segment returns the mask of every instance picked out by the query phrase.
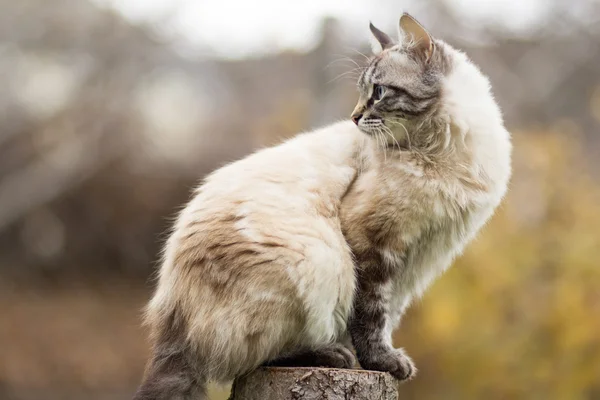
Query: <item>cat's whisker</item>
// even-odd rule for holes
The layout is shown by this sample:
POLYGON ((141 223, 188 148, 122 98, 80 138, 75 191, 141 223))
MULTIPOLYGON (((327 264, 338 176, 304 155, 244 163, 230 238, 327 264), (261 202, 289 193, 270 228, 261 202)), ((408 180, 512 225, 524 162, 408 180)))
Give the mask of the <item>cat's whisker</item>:
POLYGON ((389 118, 387 119, 390 123, 398 125, 405 131, 407 140, 408 149, 412 151, 412 147, 410 135, 407 129, 403 123, 398 119, 393 118, 389 118))
POLYGON ((392 139, 393 143, 392 147, 396 147, 399 149, 401 149, 401 147, 399 143, 395 137, 390 129, 384 126, 383 128, 385 133, 392 139))
POLYGON ((364 58, 368 63, 371 59, 371 58, 363 53, 356 49, 349 49, 352 51, 363 57, 364 57, 364 58))
POLYGON ((356 73, 356 69, 352 69, 354 70, 347 71, 340 74, 335 77, 326 83, 332 83, 340 79, 345 78, 352 78, 357 81, 360 75, 356 75, 352 76, 352 74, 356 73))
POLYGON ((379 127, 375 127, 375 130, 378 141, 381 140, 381 144, 384 156, 384 163, 387 163, 387 151, 386 140, 380 127, 378 126, 379 127))
POLYGON ((380 144, 379 136, 378 136, 376 131, 371 128, 370 132, 375 139, 376 139, 376 148, 379 148, 380 144))
POLYGON ((377 148, 380 148, 381 144, 380 138, 377 132, 375 131, 374 130, 373 134, 376 139, 377 143, 377 148))
POLYGON ((391 137, 398 149, 401 149, 401 147, 399 143, 395 137, 394 137, 393 133, 390 128, 382 124, 382 127, 385 133, 387 134, 391 137))
POLYGON ((326 67, 327 68, 331 67, 333 64, 343 62, 350 62, 358 68, 365 70, 368 66, 361 66, 358 62, 351 58, 347 56, 337 54, 333 56, 337 56, 341 57, 330 62, 326 67))
POLYGON ((342 72, 343 74, 352 73, 362 73, 363 70, 360 68, 354 68, 352 69, 351 69, 347 71, 342 72))

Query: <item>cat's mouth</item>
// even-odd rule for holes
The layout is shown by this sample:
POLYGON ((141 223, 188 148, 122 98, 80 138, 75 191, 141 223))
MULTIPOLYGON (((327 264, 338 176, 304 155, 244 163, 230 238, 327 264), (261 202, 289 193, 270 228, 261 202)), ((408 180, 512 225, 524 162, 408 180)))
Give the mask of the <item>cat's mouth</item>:
POLYGON ((358 122, 358 127, 362 132, 370 135, 375 134, 388 129, 384 124, 383 120, 379 118, 363 118, 358 122))

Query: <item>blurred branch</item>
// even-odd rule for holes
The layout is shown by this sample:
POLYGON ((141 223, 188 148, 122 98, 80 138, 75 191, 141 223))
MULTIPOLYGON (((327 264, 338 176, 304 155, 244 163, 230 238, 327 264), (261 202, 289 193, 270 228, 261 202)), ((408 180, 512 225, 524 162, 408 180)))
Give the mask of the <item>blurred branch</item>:
POLYGON ((110 147, 104 146, 101 152, 97 151, 98 142, 108 127, 86 135, 80 135, 60 144, 29 165, 4 177, 0 185, 0 231, 26 214, 31 210, 55 199, 73 187, 91 176, 104 166, 126 153, 129 149, 119 141, 117 145, 110 147))

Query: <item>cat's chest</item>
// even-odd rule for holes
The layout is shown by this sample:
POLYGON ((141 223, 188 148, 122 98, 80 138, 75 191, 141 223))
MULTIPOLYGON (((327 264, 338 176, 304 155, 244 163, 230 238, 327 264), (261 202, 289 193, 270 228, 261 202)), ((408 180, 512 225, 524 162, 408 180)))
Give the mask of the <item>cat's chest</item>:
POLYGON ((394 225, 396 229, 395 235, 396 241, 391 235, 390 246, 379 248, 382 260, 390 266, 395 272, 393 278, 394 292, 399 302, 403 302, 405 297, 420 297, 434 279, 443 273, 451 264, 456 257, 463 251, 467 244, 484 224, 494 211, 492 205, 477 207, 473 206, 462 209, 458 214, 433 215, 429 220, 421 219, 418 228, 414 228, 409 236, 402 232, 404 224, 399 219, 394 225))
POLYGON ((435 189, 435 184, 430 187, 422 187, 404 188, 407 194, 403 197, 398 195, 389 202, 386 208, 380 210, 386 217, 380 216, 379 235, 382 239, 376 247, 383 261, 394 271, 394 280, 399 292, 420 296, 432 280, 446 270, 456 256, 462 251, 469 240, 489 216, 493 208, 487 211, 470 203, 463 202, 447 191, 435 189))
POLYGON ((355 253, 366 254, 375 251, 388 271, 393 271, 394 279, 404 290, 420 295, 432 279, 446 269, 454 257, 463 250, 464 246, 494 210, 490 203, 487 211, 481 212, 482 202, 476 202, 457 177, 433 177, 417 166, 402 164, 402 168, 395 168, 363 176, 356 184, 342 208, 342 225, 347 238, 355 253))
POLYGON ((395 274, 393 278, 399 292, 419 296, 423 293, 432 280, 446 270, 456 255, 462 251, 466 243, 466 227, 463 221, 457 220, 453 221, 449 220, 442 224, 426 227, 419 236, 408 242, 403 243, 401 247, 382 249, 382 255, 385 262, 394 263, 395 274))
POLYGON ((391 326, 395 326, 406 308, 411 302, 413 298, 421 296, 436 277, 442 274, 451 264, 456 255, 463 250, 468 240, 470 214, 466 213, 464 219, 453 219, 447 218, 442 220, 438 217, 429 220, 419 219, 420 228, 414 227, 410 234, 403 233, 403 228, 408 222, 405 218, 404 223, 398 221, 394 223, 395 231, 382 246, 378 246, 375 250, 379 253, 381 261, 388 271, 392 271, 390 284, 389 313, 391 326))

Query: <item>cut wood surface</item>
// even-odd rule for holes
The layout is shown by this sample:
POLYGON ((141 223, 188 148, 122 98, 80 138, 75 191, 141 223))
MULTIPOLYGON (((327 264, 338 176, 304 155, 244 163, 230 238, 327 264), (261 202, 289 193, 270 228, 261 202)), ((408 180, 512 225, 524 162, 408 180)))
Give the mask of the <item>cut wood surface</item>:
POLYGON ((370 400, 398 400, 397 382, 391 375, 382 372, 353 369, 305 368, 292 368, 270 367, 268 368, 260 368, 253 372, 236 380, 233 385, 230 400, 370 400))

